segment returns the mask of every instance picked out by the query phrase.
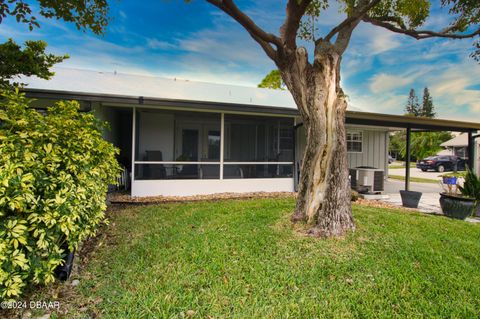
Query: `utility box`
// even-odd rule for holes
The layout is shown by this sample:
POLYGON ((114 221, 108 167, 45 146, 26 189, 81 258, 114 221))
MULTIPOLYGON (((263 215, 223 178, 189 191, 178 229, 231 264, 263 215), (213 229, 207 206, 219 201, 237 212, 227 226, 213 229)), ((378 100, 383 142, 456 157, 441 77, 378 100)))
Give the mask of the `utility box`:
POLYGON ((361 167, 357 167, 356 170, 356 177, 355 181, 356 181, 355 185, 356 189, 360 192, 375 193, 384 191, 384 171, 381 169, 361 167))

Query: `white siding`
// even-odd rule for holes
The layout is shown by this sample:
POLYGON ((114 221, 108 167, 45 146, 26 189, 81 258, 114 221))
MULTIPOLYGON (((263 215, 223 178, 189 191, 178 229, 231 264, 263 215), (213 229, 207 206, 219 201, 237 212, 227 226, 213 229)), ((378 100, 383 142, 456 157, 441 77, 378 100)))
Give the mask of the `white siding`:
MULTIPOLYGON (((349 168, 354 168, 360 166, 369 166, 385 170, 386 171, 388 167, 387 160, 388 162, 388 131, 384 129, 365 127, 351 126, 347 125, 347 130, 362 131, 363 137, 362 153, 347 153, 349 168)), ((302 158, 306 143, 306 135, 303 126, 297 129, 297 141, 296 153, 297 161, 301 160, 302 158)))

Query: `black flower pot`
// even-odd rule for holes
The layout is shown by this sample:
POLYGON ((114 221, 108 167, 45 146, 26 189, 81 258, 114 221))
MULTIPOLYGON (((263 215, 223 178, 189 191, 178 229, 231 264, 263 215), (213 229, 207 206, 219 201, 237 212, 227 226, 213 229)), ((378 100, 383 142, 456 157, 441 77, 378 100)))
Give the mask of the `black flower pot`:
MULTIPOLYGON (((445 216, 457 219, 465 220, 469 216, 473 213, 476 207, 474 199, 470 198, 461 197, 444 193, 440 193, 441 197, 440 198, 440 205, 445 216)), ((477 214, 479 213, 477 209, 477 214)))
POLYGON ((404 207, 413 208, 418 208, 418 206, 422 193, 420 192, 412 191, 400 190, 401 200, 402 198, 402 204, 404 207))
POLYGON ((61 281, 66 281, 70 276, 73 266, 74 255, 74 251, 70 251, 66 245, 62 247, 64 250, 65 254, 64 261, 63 265, 61 265, 57 266, 54 272, 56 278, 57 278, 61 281))

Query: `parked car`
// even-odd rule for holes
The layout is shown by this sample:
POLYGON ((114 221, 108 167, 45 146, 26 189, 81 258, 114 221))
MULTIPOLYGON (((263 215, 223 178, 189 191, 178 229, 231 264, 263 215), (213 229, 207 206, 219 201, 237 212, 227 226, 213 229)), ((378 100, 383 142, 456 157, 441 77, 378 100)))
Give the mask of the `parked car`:
POLYGON ((388 155, 388 164, 392 164, 395 160, 391 155, 388 155))
POLYGON ((438 172, 443 172, 447 170, 460 170, 465 170, 465 160, 464 160, 457 156, 431 156, 421 160, 415 166, 425 172, 425 171, 429 170, 434 170, 438 172))

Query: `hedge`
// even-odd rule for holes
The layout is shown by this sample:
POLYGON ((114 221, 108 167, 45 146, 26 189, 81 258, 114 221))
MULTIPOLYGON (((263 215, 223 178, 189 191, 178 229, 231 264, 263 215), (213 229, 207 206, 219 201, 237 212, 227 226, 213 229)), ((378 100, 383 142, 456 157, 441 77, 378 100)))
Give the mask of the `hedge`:
POLYGON ((54 269, 62 263, 65 252, 62 248, 68 245, 70 250, 76 249, 80 243, 88 237, 94 235, 101 223, 105 222, 106 196, 108 185, 116 183, 116 178, 121 171, 116 159, 119 150, 101 137, 106 125, 95 118, 93 113, 79 113, 79 103, 75 101, 66 101, 58 102, 42 113, 30 107, 32 100, 17 92, 2 91, 0 100, 0 299, 5 300, 20 296, 24 287, 31 284, 46 284, 54 282, 54 269))

